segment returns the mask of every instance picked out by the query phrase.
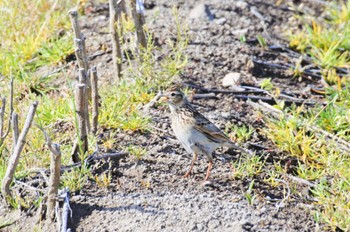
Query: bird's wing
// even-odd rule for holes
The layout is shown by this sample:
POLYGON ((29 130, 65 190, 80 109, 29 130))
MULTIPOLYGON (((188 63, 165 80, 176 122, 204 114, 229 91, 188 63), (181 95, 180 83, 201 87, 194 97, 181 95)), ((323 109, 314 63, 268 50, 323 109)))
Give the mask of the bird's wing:
POLYGON ((194 128, 206 135, 207 138, 212 141, 218 143, 225 144, 225 146, 233 148, 239 150, 244 153, 249 154, 251 154, 251 152, 244 149, 234 144, 227 135, 226 135, 217 127, 202 115, 199 112, 195 112, 195 114, 196 122, 194 128))
POLYGON ((193 117, 195 121, 194 124, 194 128, 199 131, 206 135, 208 139, 209 139, 215 142, 220 143, 231 142, 228 136, 227 136, 216 126, 201 114, 193 109, 193 117))

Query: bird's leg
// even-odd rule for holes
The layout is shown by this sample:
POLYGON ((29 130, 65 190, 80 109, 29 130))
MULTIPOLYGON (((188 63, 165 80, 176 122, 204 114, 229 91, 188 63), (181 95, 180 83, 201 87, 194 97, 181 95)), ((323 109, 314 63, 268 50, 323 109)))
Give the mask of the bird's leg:
POLYGON ((193 157, 190 168, 183 177, 189 177, 191 175, 192 169, 196 160, 198 156, 196 153, 193 153, 193 157))
POLYGON ((208 164, 208 167, 206 176, 204 180, 205 181, 207 181, 209 179, 210 173, 211 170, 213 165, 213 161, 211 159, 208 164))

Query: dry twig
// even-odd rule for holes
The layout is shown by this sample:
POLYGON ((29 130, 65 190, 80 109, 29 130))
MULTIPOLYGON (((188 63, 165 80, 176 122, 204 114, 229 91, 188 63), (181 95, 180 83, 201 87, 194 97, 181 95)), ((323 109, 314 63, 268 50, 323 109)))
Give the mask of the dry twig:
POLYGON ((10 129, 12 113, 13 113, 13 85, 14 77, 12 77, 10 83, 10 112, 8 122, 8 126, 6 132, 4 132, 5 111, 6 107, 6 99, 4 96, 1 100, 2 102, 2 106, 0 109, 0 146, 2 145, 5 139, 9 133, 10 129))
POLYGON ((11 119, 11 124, 13 133, 13 137, 12 152, 14 151, 15 146, 17 143, 19 135, 18 118, 18 114, 15 112, 13 112, 11 119))
POLYGON ((143 27, 145 23, 144 15, 143 10, 143 4, 141 0, 132 0, 130 1, 131 9, 132 13, 136 29, 136 33, 139 46, 146 48, 147 44, 146 36, 143 27))
POLYGON ((155 97, 148 103, 143 107, 143 111, 144 113, 148 112, 150 108, 154 107, 154 105, 158 102, 162 95, 162 93, 160 90, 155 97))
POLYGON ((46 216, 49 220, 53 221, 55 217, 55 208, 57 199, 57 195, 59 186, 60 179, 61 159, 61 154, 60 145, 52 142, 50 138, 44 129, 38 125, 36 125, 44 134, 45 139, 48 147, 51 152, 50 174, 47 203, 47 211, 46 216))
POLYGON ((78 13, 76 10, 72 10, 68 12, 71 20, 72 25, 75 35, 76 50, 75 50, 78 62, 79 67, 82 68, 87 72, 89 68, 88 60, 86 51, 85 38, 81 32, 80 27, 78 21, 78 13))
MULTIPOLYGON (((88 58, 86 50, 85 40, 86 40, 85 36, 81 33, 80 27, 78 21, 78 12, 75 10, 70 10, 69 13, 74 33, 75 33, 75 38, 74 40, 76 49, 75 50, 76 57, 78 62, 79 68, 83 68, 85 71, 85 73, 88 73, 89 67, 88 58)), ((88 78, 87 85, 87 94, 90 100, 91 98, 91 90, 89 76, 85 76, 88 78)))
MULTIPOLYGON (((84 103, 84 116, 86 120, 85 120, 87 132, 90 132, 91 130, 90 120, 89 115, 89 100, 88 91, 85 91, 85 96, 83 97, 84 103)), ((88 73, 82 68, 79 68, 79 82, 80 84, 84 84, 86 87, 90 85, 91 87, 91 83, 88 83, 89 79, 88 77, 88 73)))
POLYGON ((92 96, 92 133, 95 134, 96 134, 98 125, 98 114, 99 116, 98 107, 98 98, 99 100, 98 91, 98 79, 96 67, 92 67, 91 70, 91 78, 92 96))
POLYGON ((117 0, 109 0, 110 18, 110 31, 112 43, 112 53, 113 63, 114 69, 117 74, 117 78, 118 82, 121 79, 122 75, 121 70, 122 72, 122 57, 120 41, 117 29, 118 21, 118 16, 117 11, 118 13, 118 7, 117 0))
POLYGON ((31 126, 36 110, 38 103, 36 100, 30 107, 27 116, 24 126, 16 144, 15 148, 12 155, 11 155, 3 181, 2 186, 2 193, 5 198, 12 197, 10 190, 10 185, 13 179, 14 173, 19 161, 19 158, 23 148, 26 142, 26 137, 29 130, 31 126))
POLYGON ((84 95, 85 97, 86 86, 83 84, 78 84, 77 86, 76 84, 75 95, 75 101, 76 111, 78 119, 78 139, 75 143, 73 149, 72 155, 72 159, 75 163, 80 161, 79 154, 81 152, 84 154, 88 149, 87 129, 86 126, 85 105, 85 100, 84 95))

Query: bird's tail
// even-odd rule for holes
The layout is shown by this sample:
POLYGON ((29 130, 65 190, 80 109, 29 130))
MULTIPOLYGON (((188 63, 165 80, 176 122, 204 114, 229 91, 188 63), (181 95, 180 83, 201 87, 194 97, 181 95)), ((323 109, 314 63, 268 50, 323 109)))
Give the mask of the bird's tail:
POLYGON ((239 146, 230 141, 231 142, 228 142, 224 145, 229 148, 233 148, 247 154, 252 154, 252 152, 243 148, 242 148, 239 146))

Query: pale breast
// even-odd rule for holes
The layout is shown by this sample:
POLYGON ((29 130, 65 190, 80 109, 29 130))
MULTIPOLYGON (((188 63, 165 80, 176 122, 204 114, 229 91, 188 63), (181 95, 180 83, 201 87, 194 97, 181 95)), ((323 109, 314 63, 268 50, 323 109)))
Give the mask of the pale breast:
POLYGON ((171 126, 176 137, 181 144, 186 150, 189 153, 193 153, 192 149, 191 148, 191 126, 182 123, 178 120, 174 118, 173 118, 171 126))
POLYGON ((173 117, 171 126, 176 137, 189 154, 194 152, 199 153, 204 153, 208 156, 211 157, 211 153, 221 145, 210 140, 202 133, 195 129, 193 125, 184 123, 185 122, 176 117, 173 117))

